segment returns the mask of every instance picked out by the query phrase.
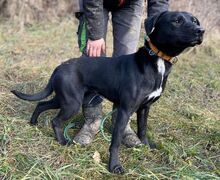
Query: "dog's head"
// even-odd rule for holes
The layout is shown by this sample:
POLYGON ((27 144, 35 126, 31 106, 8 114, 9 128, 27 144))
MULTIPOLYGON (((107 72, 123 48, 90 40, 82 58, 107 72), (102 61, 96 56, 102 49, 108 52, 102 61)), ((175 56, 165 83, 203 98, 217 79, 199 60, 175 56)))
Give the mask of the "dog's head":
POLYGON ((201 44, 203 40, 203 35, 205 31, 200 25, 199 21, 196 17, 189 13, 185 12, 173 12, 167 11, 152 17, 146 20, 145 21, 145 27, 146 33, 149 37, 152 43, 161 51, 165 53, 170 56, 176 56, 180 54, 183 50, 189 47, 192 47, 196 45, 201 44))

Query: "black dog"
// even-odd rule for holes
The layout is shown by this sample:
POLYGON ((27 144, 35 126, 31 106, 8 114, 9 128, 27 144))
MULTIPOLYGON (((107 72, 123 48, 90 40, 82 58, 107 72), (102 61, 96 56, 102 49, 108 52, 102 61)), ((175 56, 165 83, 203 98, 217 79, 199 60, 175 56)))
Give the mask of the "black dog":
POLYGON ((23 94, 17 91, 11 91, 17 96, 22 99, 32 101, 40 100, 47 97, 54 91, 56 96, 49 101, 39 102, 32 116, 30 123, 36 125, 38 116, 44 111, 50 109, 56 109, 60 108, 58 115, 52 120, 52 124, 56 137, 60 144, 65 145, 66 141, 63 134, 62 123, 78 112, 82 104, 84 94, 88 91, 92 91, 97 93, 112 101, 117 109, 117 118, 114 127, 110 149, 109 171, 115 173, 123 173, 123 169, 119 162, 118 151, 124 130, 128 122, 130 116, 135 112, 137 113, 138 135, 143 144, 149 145, 148 140, 145 135, 146 131, 147 118, 150 106, 154 102, 159 98, 165 87, 166 82, 172 66, 172 58, 180 54, 185 48, 194 46, 202 43, 204 31, 200 26, 199 22, 195 17, 188 13, 184 12, 165 12, 152 18, 145 22, 145 28, 149 38, 145 43, 145 46, 139 49, 136 53, 115 58, 100 57, 98 58, 90 58, 84 57, 76 59, 71 59, 57 67, 53 73, 46 88, 39 93, 32 95, 23 94))

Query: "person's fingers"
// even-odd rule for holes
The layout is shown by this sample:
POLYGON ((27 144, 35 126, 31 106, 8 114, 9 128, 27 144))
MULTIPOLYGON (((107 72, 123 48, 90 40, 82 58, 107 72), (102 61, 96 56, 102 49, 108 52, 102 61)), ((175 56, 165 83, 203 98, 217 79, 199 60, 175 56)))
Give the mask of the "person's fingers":
POLYGON ((87 56, 88 55, 90 57, 95 57, 96 52, 96 48, 92 45, 89 45, 88 50, 87 56))
POLYGON ((102 48, 100 47, 99 46, 96 50, 96 55, 97 57, 101 56, 101 54, 102 48))
POLYGON ((89 46, 87 56, 91 57, 92 53, 91 49, 92 50, 91 46, 90 48, 89 46))
POLYGON ((105 43, 104 39, 98 39, 100 40, 91 41, 93 40, 89 40, 88 39, 86 52, 89 57, 96 57, 101 56, 102 52, 106 53, 105 52, 105 43))
POLYGON ((92 55, 90 56, 95 57, 97 56, 97 47, 93 47, 92 50, 92 55))
POLYGON ((88 53, 89 58, 90 57, 99 57, 101 54, 101 47, 99 46, 92 46, 90 45, 88 53))
POLYGON ((90 53, 90 45, 91 44, 87 43, 86 52, 87 56, 91 56, 89 55, 90 53))
POLYGON ((104 53, 106 53, 105 41, 102 45, 101 49, 102 53, 106 54, 104 53))
POLYGON ((95 49, 91 46, 90 45, 89 53, 89 57, 93 57, 93 49, 95 49))

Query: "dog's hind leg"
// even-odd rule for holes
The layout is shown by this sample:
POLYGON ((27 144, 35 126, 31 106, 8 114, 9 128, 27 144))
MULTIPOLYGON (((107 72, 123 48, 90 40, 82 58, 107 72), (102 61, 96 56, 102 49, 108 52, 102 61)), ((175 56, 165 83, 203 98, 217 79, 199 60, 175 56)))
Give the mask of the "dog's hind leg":
POLYGON ((45 111, 51 109, 58 109, 60 107, 56 97, 54 97, 54 98, 48 101, 39 102, 36 107, 32 115, 30 122, 31 125, 36 125, 38 122, 38 120, 37 120, 40 114, 45 111))
POLYGON ((58 142, 62 145, 66 145, 67 144, 67 140, 65 138, 63 132, 63 122, 67 120, 72 116, 78 112, 80 108, 80 104, 75 102, 76 101, 73 101, 69 102, 64 104, 66 105, 62 105, 61 108, 60 112, 58 114, 52 121, 52 126, 55 133, 56 138, 58 142))

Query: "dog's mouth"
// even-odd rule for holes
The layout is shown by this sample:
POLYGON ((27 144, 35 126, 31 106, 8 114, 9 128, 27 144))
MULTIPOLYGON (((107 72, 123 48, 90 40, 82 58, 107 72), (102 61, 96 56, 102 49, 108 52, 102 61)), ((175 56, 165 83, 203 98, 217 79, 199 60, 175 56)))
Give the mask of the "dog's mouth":
POLYGON ((190 43, 191 47, 192 46, 200 45, 203 41, 203 36, 199 36, 197 37, 192 41, 190 43))

